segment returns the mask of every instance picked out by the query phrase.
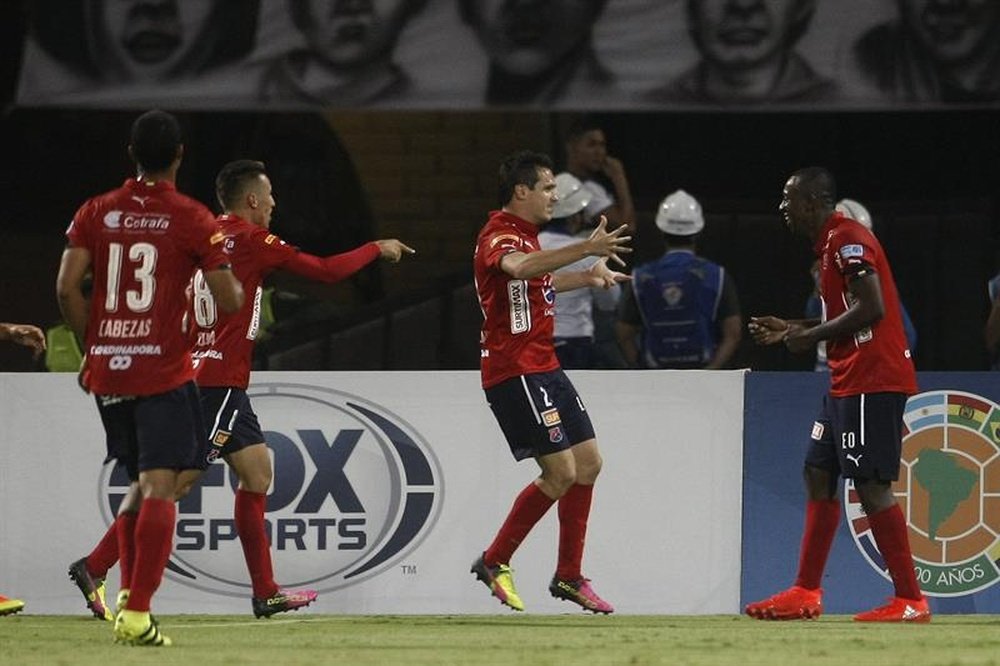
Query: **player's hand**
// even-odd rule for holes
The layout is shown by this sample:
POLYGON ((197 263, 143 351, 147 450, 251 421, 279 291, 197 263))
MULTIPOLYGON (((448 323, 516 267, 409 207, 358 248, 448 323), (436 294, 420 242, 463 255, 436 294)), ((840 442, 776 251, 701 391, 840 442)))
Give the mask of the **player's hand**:
POLYGON ((631 253, 632 249, 626 245, 631 240, 631 236, 623 235, 628 229, 625 224, 612 231, 607 230, 608 221, 606 216, 601 215, 598 224, 586 242, 590 245, 589 255, 609 258, 624 267, 626 263, 619 257, 619 253, 631 253))
POLYGON ((761 317, 751 317, 748 327, 748 331, 755 342, 760 345, 770 345, 782 342, 791 329, 791 325, 788 321, 772 316, 765 316, 761 317))
POLYGON ((607 267, 607 258, 602 257, 591 265, 587 272, 593 286, 605 289, 609 289, 617 284, 631 280, 631 276, 623 273, 612 270, 607 267))
POLYGON ((8 324, 8 332, 9 340, 13 342, 30 348, 33 352, 34 357, 37 358, 46 350, 46 341, 44 332, 38 327, 30 324, 8 324))
POLYGON ((399 262, 404 254, 415 254, 415 250, 406 245, 397 239, 386 239, 375 241, 379 248, 381 258, 393 263, 399 262))
POLYGON ((612 182, 616 182, 625 175, 624 165, 620 159, 608 155, 605 159, 602 165, 602 171, 612 182))

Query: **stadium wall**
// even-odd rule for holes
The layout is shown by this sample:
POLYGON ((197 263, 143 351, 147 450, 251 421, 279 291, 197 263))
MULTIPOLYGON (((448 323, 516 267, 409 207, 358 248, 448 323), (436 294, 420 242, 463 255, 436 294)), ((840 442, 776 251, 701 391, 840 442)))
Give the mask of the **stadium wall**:
MULTIPOLYGON (((516 493, 536 475, 534 463, 514 464, 480 389, 478 372, 255 373, 250 391, 275 460, 275 480, 268 506, 276 573, 281 584, 321 590, 317 611, 332 613, 487 613, 504 611, 469 573, 470 563, 492 538, 516 493)), ((603 593, 623 613, 704 614, 737 612, 740 586, 741 493, 744 372, 663 372, 571 372, 596 426, 606 464, 596 491, 584 567, 603 593)), ((0 374, 0 419, 5 431, 0 447, 0 589, 28 600, 32 613, 81 613, 83 606, 66 574, 67 565, 87 553, 105 531, 124 491, 123 474, 99 463, 104 453, 103 432, 92 399, 81 394, 72 375, 0 374)), ((248 577, 231 521, 233 480, 219 463, 211 467, 200 488, 179 503, 177 532, 169 572, 154 602, 159 613, 249 613, 248 577)), ((558 524, 551 510, 514 557, 517 584, 530 612, 557 613, 573 610, 548 596, 547 587, 555 565, 558 524)), ((109 577, 109 598, 118 590, 116 568, 109 577)))

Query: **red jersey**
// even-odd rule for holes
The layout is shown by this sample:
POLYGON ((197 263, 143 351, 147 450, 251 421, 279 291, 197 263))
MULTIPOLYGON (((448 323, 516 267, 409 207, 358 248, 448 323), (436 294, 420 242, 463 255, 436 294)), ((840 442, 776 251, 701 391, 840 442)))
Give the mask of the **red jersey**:
POLYGON ((551 371, 560 367, 553 345, 555 291, 552 285, 552 275, 548 273, 528 280, 515 279, 501 269, 499 260, 514 252, 528 253, 540 250, 537 226, 512 214, 494 210, 478 236, 474 259, 474 274, 479 302, 484 316, 481 332, 481 377, 484 390, 518 375, 551 371))
POLYGON ((883 249, 875 236, 859 223, 836 212, 825 222, 814 250, 820 258, 820 293, 823 305, 823 321, 832 320, 849 309, 853 297, 848 290, 848 282, 861 265, 865 265, 879 277, 885 316, 872 326, 855 332, 853 336, 827 340, 828 363, 831 371, 831 395, 838 397, 877 392, 895 392, 912 394, 917 391, 916 376, 902 321, 899 298, 889 264, 883 249))
POLYGON ((346 253, 322 259, 301 253, 264 228, 234 215, 224 214, 217 219, 225 238, 225 247, 231 259, 233 271, 248 297, 239 311, 229 314, 218 312, 211 294, 200 273, 194 277, 192 302, 196 335, 194 356, 197 368, 197 382, 200 386, 248 388, 254 343, 259 330, 263 279, 276 269, 282 268, 311 279, 333 282, 348 276, 379 256, 379 246, 373 242, 346 253))
POLYGON ((71 246, 87 249, 91 253, 93 282, 85 344, 88 371, 87 388, 99 395, 152 395, 174 389, 194 378, 189 335, 183 329, 187 305, 186 288, 195 269, 215 270, 230 264, 223 250, 223 237, 210 211, 200 203, 179 193, 171 182, 150 182, 128 179, 122 187, 91 199, 79 207, 66 233, 71 246))

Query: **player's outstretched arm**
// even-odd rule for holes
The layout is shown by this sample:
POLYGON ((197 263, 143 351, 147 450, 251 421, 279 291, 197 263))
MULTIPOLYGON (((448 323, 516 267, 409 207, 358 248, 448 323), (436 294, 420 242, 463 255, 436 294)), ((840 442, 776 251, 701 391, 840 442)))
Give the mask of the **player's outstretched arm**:
POLYGON ((632 236, 624 235, 628 229, 623 225, 612 231, 607 231, 607 219, 602 215, 600 222, 588 239, 555 249, 527 253, 515 252, 503 257, 500 264, 502 270, 516 279, 530 279, 556 270, 588 256, 596 256, 610 259, 624 266, 624 262, 619 255, 633 251, 627 245, 632 236))
POLYGON ((46 341, 44 332, 37 326, 27 324, 5 323, 0 323, 0 340, 13 342, 31 348, 36 358, 46 349, 46 341))
POLYGON ((629 275, 609 269, 607 265, 607 259, 603 257, 596 261, 585 271, 562 271, 553 274, 552 279, 553 286, 557 292, 562 292, 585 287, 592 287, 608 290, 621 283, 631 280, 629 275))
POLYGON ((334 283, 349 277, 380 257, 394 263, 399 261, 405 254, 414 254, 416 251, 395 238, 370 242, 350 251, 326 257, 321 257, 301 252, 291 255, 281 268, 305 278, 326 283, 334 283))

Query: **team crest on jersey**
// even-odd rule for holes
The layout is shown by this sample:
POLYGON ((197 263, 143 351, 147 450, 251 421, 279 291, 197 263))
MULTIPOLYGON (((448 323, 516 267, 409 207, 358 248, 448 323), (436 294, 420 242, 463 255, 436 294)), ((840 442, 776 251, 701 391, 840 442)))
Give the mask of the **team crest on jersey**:
POLYGON ((561 418, 557 409, 553 408, 540 413, 543 422, 546 427, 556 426, 561 424, 561 418))
POLYGON ((564 437, 562 428, 558 426, 549 429, 549 436, 550 442, 554 443, 558 443, 562 441, 564 437))
POLYGON ((505 241, 510 241, 520 243, 521 240, 520 237, 514 234, 500 234, 491 239, 490 243, 490 247, 492 248, 505 241))

